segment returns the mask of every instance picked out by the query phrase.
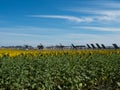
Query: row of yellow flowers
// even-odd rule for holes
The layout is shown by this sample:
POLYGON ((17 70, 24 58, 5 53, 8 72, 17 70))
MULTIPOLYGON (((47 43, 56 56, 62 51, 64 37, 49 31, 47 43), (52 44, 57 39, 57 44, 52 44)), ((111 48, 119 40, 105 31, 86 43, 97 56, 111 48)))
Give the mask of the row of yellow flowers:
POLYGON ((67 54, 71 55, 76 54, 76 55, 87 54, 98 54, 96 53, 101 54, 110 55, 114 53, 119 54, 120 54, 120 50, 23 50, 9 49, 0 49, 0 57, 1 57, 5 55, 11 57, 15 57, 21 55, 32 55, 33 56, 46 55, 46 56, 49 55, 53 56, 58 55, 63 55, 67 54))

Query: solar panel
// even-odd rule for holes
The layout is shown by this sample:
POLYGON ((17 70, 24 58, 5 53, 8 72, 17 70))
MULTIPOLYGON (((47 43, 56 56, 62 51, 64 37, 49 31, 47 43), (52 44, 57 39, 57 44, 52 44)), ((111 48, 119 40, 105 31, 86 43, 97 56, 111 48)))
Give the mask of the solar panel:
POLYGON ((89 44, 88 43, 87 46, 90 50, 91 48, 89 44))
POLYGON ((73 49, 77 49, 75 45, 74 47, 74 44, 71 44, 73 48, 73 49))
POLYGON ((115 49, 119 49, 118 45, 116 44, 111 44, 113 45, 115 49))
POLYGON ((99 50, 100 49, 101 49, 100 45, 97 43, 96 44, 99 50))
POLYGON ((106 49, 105 45, 103 44, 101 44, 102 48, 105 49, 106 49))
POLYGON ((95 49, 97 48, 93 45, 95 44, 91 44, 92 48, 95 49))

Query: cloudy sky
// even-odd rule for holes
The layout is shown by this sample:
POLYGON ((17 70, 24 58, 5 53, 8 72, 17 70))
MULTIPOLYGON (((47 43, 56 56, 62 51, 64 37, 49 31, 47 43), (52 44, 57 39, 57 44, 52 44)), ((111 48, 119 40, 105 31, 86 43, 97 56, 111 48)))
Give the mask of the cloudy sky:
POLYGON ((118 43, 116 44, 120 45, 120 1, 118 0, 0 0, 0 46, 7 45, 23 45, 27 44, 30 45, 35 46, 41 43, 44 45, 55 45, 61 43, 65 45, 70 45, 72 42, 76 45, 80 45, 94 43, 102 43, 108 45, 114 43, 118 43))

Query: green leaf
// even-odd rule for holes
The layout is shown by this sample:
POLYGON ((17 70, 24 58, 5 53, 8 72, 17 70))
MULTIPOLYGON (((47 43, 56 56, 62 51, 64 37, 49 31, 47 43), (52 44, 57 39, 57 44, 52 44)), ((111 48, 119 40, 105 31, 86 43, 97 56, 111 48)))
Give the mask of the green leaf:
POLYGON ((81 87, 84 85, 81 83, 78 85, 81 87))
POLYGON ((117 82, 117 84, 120 88, 120 82, 117 82))
POLYGON ((32 86, 32 89, 34 89, 36 85, 36 84, 35 82, 32 86))
POLYGON ((59 84, 58 87, 60 90, 62 90, 61 86, 59 84))

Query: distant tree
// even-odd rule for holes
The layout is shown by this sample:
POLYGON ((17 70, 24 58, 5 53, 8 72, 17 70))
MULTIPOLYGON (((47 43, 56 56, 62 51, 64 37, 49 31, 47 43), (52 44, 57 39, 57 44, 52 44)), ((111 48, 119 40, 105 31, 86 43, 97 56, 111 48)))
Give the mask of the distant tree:
POLYGON ((40 49, 44 49, 44 46, 41 44, 36 46, 38 47, 36 48, 40 49))
POLYGON ((29 46, 28 45, 24 45, 25 49, 28 49, 29 46))

